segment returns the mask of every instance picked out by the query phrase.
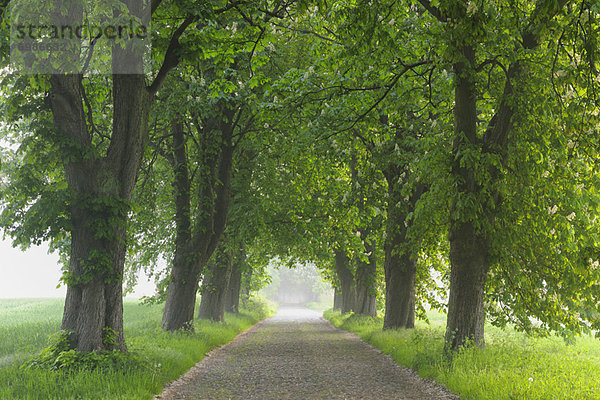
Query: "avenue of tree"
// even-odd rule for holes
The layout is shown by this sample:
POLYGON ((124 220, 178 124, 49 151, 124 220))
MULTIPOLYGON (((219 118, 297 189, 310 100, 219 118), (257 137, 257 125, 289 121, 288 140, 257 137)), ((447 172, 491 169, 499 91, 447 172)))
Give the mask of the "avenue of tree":
MULTIPOLYGON (((240 300, 265 283, 265 266, 275 257, 291 265, 313 261, 335 289, 334 307, 345 312, 384 317, 384 328, 413 328, 429 307, 447 312, 446 348, 453 351, 467 344, 484 345, 484 321, 539 334, 555 332, 565 336, 600 330, 600 178, 600 83, 597 66, 600 7, 591 0, 430 0, 310 1, 306 0, 116 1, 133 15, 150 6, 152 27, 152 61, 134 57, 139 74, 17 74, 10 69, 10 1, 3 0, 0 45, 0 133, 2 137, 0 200, 0 228, 23 248, 46 240, 62 257, 67 290, 62 329, 72 332, 73 348, 84 352, 117 349, 127 351, 123 330, 123 284, 128 288, 142 268, 159 282, 155 301, 164 301, 163 329, 193 329, 196 295, 202 295, 197 317, 221 321, 225 311, 237 312, 240 300)), ((82 20, 86 12, 73 0, 67 2, 82 20)), ((130 51, 117 43, 112 50, 115 55, 130 51)))

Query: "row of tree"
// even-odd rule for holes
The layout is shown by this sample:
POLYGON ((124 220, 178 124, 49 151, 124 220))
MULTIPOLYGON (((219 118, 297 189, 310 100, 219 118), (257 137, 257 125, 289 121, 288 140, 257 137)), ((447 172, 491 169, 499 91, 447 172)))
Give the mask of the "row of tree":
MULTIPOLYGON (((153 52, 150 73, 100 75, 83 71, 78 74, 24 75, 11 72, 8 55, 10 19, 5 12, 1 50, 6 66, 1 84, 3 140, 20 145, 18 150, 3 153, 0 226, 23 247, 47 239, 63 256, 68 290, 62 328, 73 332, 75 348, 84 352, 105 349, 104 331, 119 332, 114 348, 126 349, 122 331, 122 282, 143 268, 159 280, 159 298, 166 302, 162 326, 167 330, 192 328, 196 296, 202 281, 200 316, 221 321, 225 308, 236 310, 242 287, 256 287, 262 279, 260 272, 270 258, 316 262, 325 278, 336 287, 336 304, 341 310, 374 316, 383 307, 385 328, 413 328, 416 316, 425 317, 426 305, 447 310, 446 348, 456 349, 467 343, 483 344, 484 317, 501 326, 509 322, 526 331, 574 333, 599 329, 599 235, 596 218, 600 211, 597 74, 598 9, 588 0, 490 1, 223 1, 151 1, 153 52), (168 260, 168 269, 160 268, 160 259, 168 260)), ((127 52, 141 66, 149 61, 116 42, 112 53, 127 52)), ((120 1, 132 14, 141 13, 139 0, 120 1)))

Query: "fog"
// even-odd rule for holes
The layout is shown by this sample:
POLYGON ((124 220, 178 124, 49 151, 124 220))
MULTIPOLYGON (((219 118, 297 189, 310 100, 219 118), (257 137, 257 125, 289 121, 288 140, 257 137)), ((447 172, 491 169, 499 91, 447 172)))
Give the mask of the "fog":
MULTIPOLYGON (((48 246, 44 244, 40 246, 33 246, 25 251, 12 247, 11 240, 0 240, 0 298, 63 298, 66 293, 66 286, 56 287, 60 284, 61 270, 57 254, 48 254, 48 246)), ((154 292, 154 282, 148 282, 147 277, 141 276, 131 297, 151 296, 154 292)))
POLYGON ((294 268, 290 268, 274 260, 267 269, 267 271, 271 277, 271 283, 262 290, 262 294, 269 299, 278 303, 292 305, 305 304, 309 302, 330 302, 333 298, 333 291, 330 285, 322 280, 318 270, 314 264, 297 264, 294 268))

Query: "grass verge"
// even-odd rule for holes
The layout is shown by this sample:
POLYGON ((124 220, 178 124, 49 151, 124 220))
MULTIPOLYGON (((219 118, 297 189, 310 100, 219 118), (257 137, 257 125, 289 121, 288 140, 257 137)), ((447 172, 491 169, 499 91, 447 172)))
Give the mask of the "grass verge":
POLYGON ((441 314, 432 314, 431 325, 419 322, 414 330, 382 330, 382 319, 340 313, 329 310, 323 315, 336 326, 357 334, 364 340, 388 354, 399 364, 414 369, 422 377, 434 379, 465 400, 510 400, 514 399, 533 400, 596 400, 600 399, 600 342, 590 337, 580 337, 572 344, 567 344, 560 338, 534 338, 510 329, 503 330, 486 325, 486 348, 471 348, 461 351, 449 362, 443 355, 444 322, 441 314))
POLYGON ((333 307, 333 301, 329 301, 327 302, 308 302, 304 304, 304 306, 315 311, 322 312, 329 309, 333 307))
POLYGON ((272 313, 263 302, 251 302, 237 314, 226 314, 226 323, 216 323, 208 321, 195 321, 195 333, 182 332, 166 333, 160 329, 163 305, 143 306, 131 301, 124 303, 125 334, 129 350, 145 361, 150 368, 120 369, 105 369, 101 371, 51 371, 44 369, 21 369, 23 363, 46 346, 50 334, 59 331, 63 300, 52 299, 22 300, 0 300, 0 399, 50 400, 83 399, 132 400, 152 399, 154 395, 160 393, 165 383, 176 379, 204 357, 208 351, 230 341, 239 333, 272 313))

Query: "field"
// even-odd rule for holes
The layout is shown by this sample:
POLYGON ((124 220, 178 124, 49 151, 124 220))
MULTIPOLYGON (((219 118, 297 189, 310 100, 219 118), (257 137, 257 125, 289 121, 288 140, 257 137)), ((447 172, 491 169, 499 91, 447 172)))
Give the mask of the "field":
POLYGON ((430 314, 430 326, 419 321, 415 330, 382 330, 382 319, 343 315, 338 312, 326 311, 325 316, 337 326, 358 334, 361 338, 389 355, 399 364, 416 370, 420 376, 437 380, 463 399, 484 400, 507 400, 512 399, 535 400, 575 400, 600 399, 600 340, 589 337, 580 337, 572 344, 566 344, 563 339, 555 337, 545 338, 532 338, 511 329, 502 330, 486 325, 486 345, 484 349, 474 348, 463 350, 450 361, 443 356, 443 341, 445 316, 435 313, 430 314))
POLYGON ((208 351, 231 340, 237 334, 267 316, 270 312, 263 303, 252 303, 238 315, 227 314, 225 324, 204 321, 195 323, 195 333, 165 333, 160 328, 162 305, 143 306, 134 301, 126 301, 124 305, 125 334, 129 350, 149 367, 127 370, 110 369, 101 371, 75 371, 65 372, 40 369, 26 369, 20 366, 31 357, 47 346, 49 336, 59 330, 63 304, 63 299, 0 299, 0 400, 25 399, 55 400, 78 399, 152 399, 154 395, 160 392, 164 384, 175 379, 205 356, 208 351))

